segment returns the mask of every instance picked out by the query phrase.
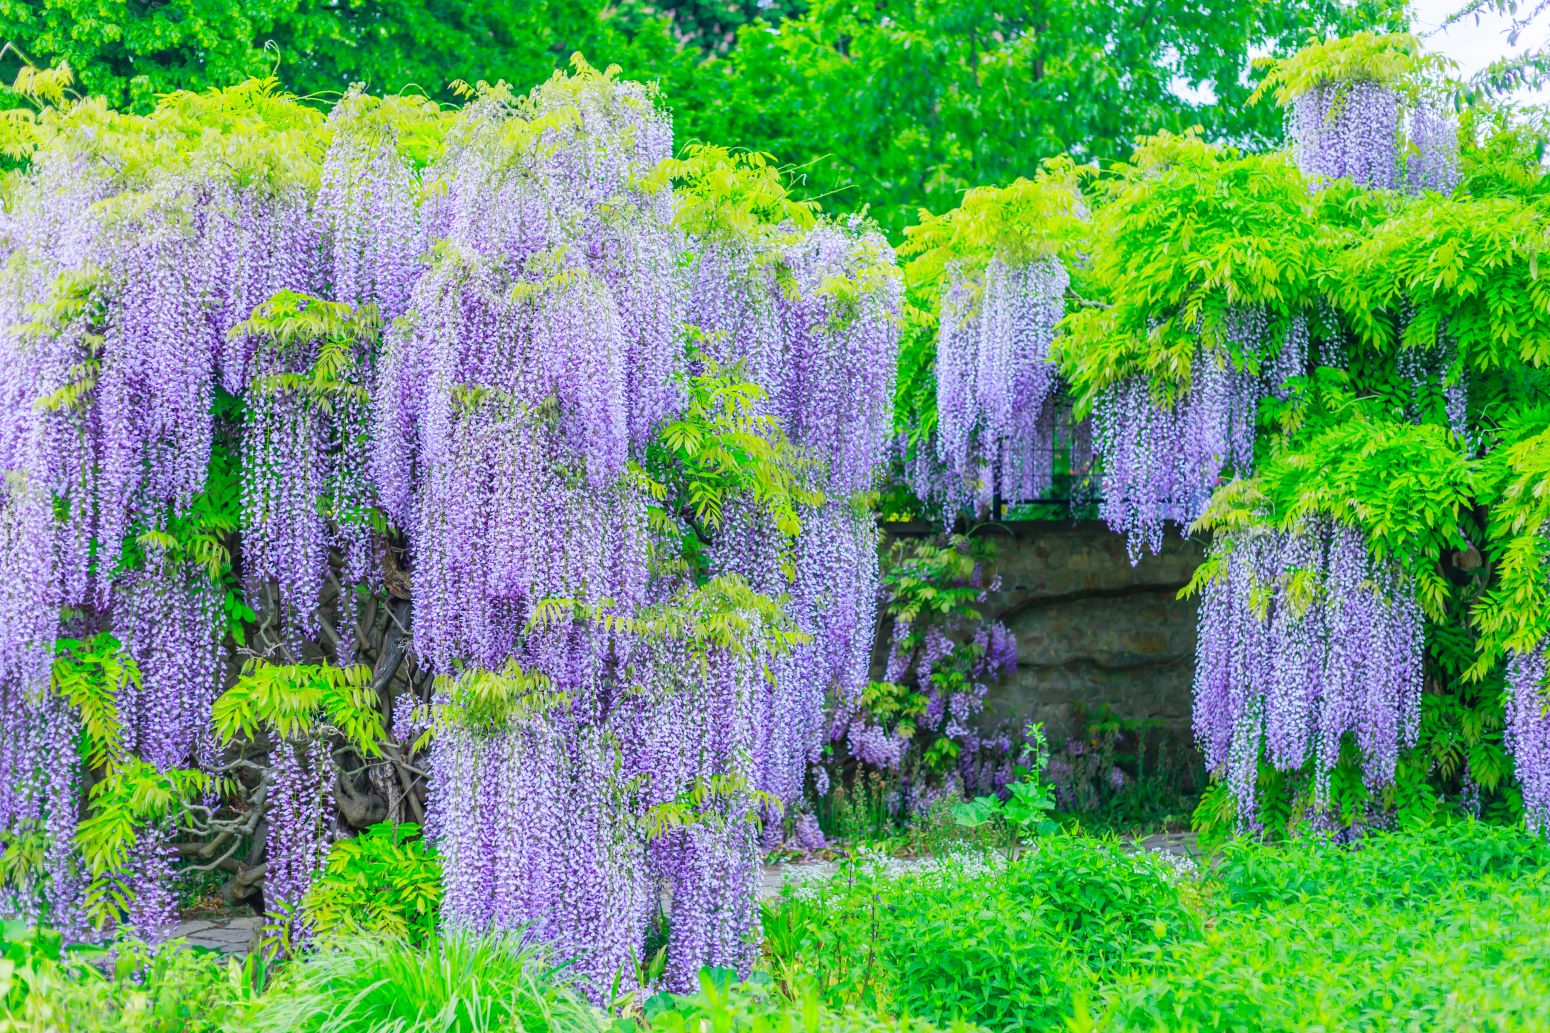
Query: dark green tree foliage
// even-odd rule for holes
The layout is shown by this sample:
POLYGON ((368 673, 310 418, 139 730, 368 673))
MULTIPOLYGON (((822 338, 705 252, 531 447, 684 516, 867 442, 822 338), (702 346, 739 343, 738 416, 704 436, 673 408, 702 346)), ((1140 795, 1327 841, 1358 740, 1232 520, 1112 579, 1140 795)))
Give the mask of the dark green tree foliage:
POLYGON ((359 80, 375 92, 416 86, 443 100, 451 80, 538 82, 579 50, 597 67, 618 63, 632 79, 658 81, 675 113, 681 139, 732 139, 800 168, 803 196, 834 195, 830 208, 869 209, 895 235, 924 207, 940 212, 955 206, 967 188, 1031 174, 1045 157, 1070 152, 1080 160, 1123 158, 1141 134, 1203 125, 1209 137, 1260 142, 1279 137, 1280 115, 1269 106, 1249 107, 1251 49, 1287 53, 1314 34, 1403 25, 1403 7, 1394 0, 1294 0, 1288 3, 1204 4, 1173 0, 1117 5, 1098 0, 818 0, 809 7, 803 0, 519 0, 129 0, 0 0, 0 40, 13 46, 0 62, 0 76, 10 82, 24 56, 40 65, 70 63, 82 93, 105 95, 113 104, 148 112, 157 93, 222 85, 273 72, 297 94, 342 90, 359 80), (1204 89, 1199 101, 1180 96, 1175 83, 1204 89))
POLYGON ((673 35, 686 44, 717 53, 725 53, 734 45, 739 28, 759 22, 772 23, 804 11, 808 7, 807 0, 622 0, 612 14, 621 28, 632 34, 661 17, 669 21, 673 35))
POLYGON ((1207 4, 1169 0, 1124 5, 1095 0, 889 0, 864 4, 846 0, 817 0, 806 15, 771 28, 745 28, 731 54, 708 63, 696 98, 673 97, 689 135, 736 139, 802 167, 812 196, 841 192, 833 203, 870 210, 895 234, 923 207, 939 212, 953 207, 967 188, 1033 174, 1041 159, 1068 151, 1080 160, 1125 157, 1140 134, 1203 125, 1209 136, 1256 142, 1279 138, 1281 115, 1269 106, 1250 107, 1249 51, 1257 45, 1288 53, 1313 34, 1401 24, 1402 6, 1382 0, 1207 4), (1212 104, 1186 100, 1173 90, 1176 79, 1214 94, 1212 104))
POLYGON ((606 14, 607 5, 596 0, 247 0, 0 0, 0 39, 13 45, 0 64, 0 75, 9 83, 24 58, 42 65, 66 62, 75 70, 82 93, 104 96, 113 104, 148 112, 159 92, 225 85, 274 72, 297 94, 343 90, 358 80, 375 92, 418 86, 438 97, 452 80, 540 82, 577 51, 676 82, 677 47, 661 27, 665 19, 651 11, 634 19, 636 47, 606 14))

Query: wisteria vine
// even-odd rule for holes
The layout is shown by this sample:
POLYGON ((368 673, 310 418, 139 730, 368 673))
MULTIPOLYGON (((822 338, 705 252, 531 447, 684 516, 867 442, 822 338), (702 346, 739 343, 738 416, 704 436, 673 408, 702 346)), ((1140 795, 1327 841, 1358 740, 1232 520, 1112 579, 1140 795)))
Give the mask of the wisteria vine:
POLYGON ((134 886, 134 906, 116 920, 155 940, 168 931, 171 839, 216 828, 212 864, 229 864, 242 835, 264 834, 263 905, 292 946, 307 933, 299 914, 342 810, 360 803, 336 755, 405 757, 407 728, 431 729, 426 829, 442 853, 448 926, 530 931, 579 964, 594 990, 631 978, 665 887, 672 911, 668 985, 687 990, 704 964, 747 967, 756 951, 754 892, 760 830, 800 796, 830 700, 855 698, 864 684, 876 612, 877 530, 865 502, 888 441, 902 291, 890 247, 862 222, 760 217, 727 233, 685 219, 704 163, 756 179, 755 164, 720 151, 674 166, 671 120, 652 90, 582 66, 526 95, 481 85, 456 114, 416 100, 348 93, 326 118, 262 83, 167 102, 155 118, 122 117, 91 103, 50 111, 7 195, 0 359, 7 374, 0 562, 6 581, 0 674, 9 706, 0 733, 5 841, 42 834, 51 851, 39 877, 12 894, 12 905, 75 928, 93 857, 134 886), (87 778, 158 778, 193 787, 200 771, 238 779, 258 810, 192 797, 109 850, 77 840, 87 778), (51 687, 56 637, 114 632, 135 672, 80 712, 107 739, 87 763, 43 742, 77 720, 51 687), (413 602, 390 613, 391 643, 359 641, 381 597, 413 602), (398 735, 377 742, 359 707, 378 692, 398 735), (280 667, 250 667, 232 690, 232 644, 280 667), (173 138, 208 118, 224 128, 178 147, 173 138), (707 381, 719 385, 714 406, 690 406, 707 381), (307 699, 326 720, 286 711, 307 699))

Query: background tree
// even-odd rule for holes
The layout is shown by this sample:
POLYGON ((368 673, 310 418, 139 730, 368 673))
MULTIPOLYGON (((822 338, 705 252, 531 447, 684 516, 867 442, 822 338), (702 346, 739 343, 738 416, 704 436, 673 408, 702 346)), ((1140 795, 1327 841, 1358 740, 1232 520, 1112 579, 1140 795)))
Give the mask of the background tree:
POLYGON ((891 233, 898 233, 921 206, 940 212, 956 205, 966 188, 1032 174, 1041 159, 1067 151, 1079 160, 1124 157, 1140 134, 1203 125, 1209 137, 1256 143, 1279 138, 1281 114, 1271 105, 1250 106, 1249 52, 1257 47, 1286 54, 1316 35, 1403 24, 1404 5, 1385 0, 1205 4, 1164 0, 1118 5, 1092 0, 916 0, 862 4, 849 0, 816 0, 806 14, 770 28, 745 28, 727 57, 709 59, 691 97, 671 95, 687 135, 736 139, 802 167, 810 196, 838 193, 831 206, 869 207, 891 233), (1188 99, 1174 90, 1176 80, 1206 92, 1203 100, 1188 99))
MULTIPOLYGON (((0 38, 40 65, 69 61, 84 93, 102 94, 115 104, 147 112, 159 91, 227 84, 273 71, 297 94, 342 90, 359 80, 375 92, 416 86, 445 101, 451 80, 538 82, 579 49, 598 67, 617 62, 632 79, 658 82, 674 111, 680 140, 733 139, 801 169, 799 195, 829 198, 831 209, 869 210, 895 238, 920 207, 945 212, 974 184, 1005 183, 1034 171, 1041 159, 1068 151, 1079 160, 1123 158, 1141 135, 1202 124, 1209 138, 1256 144, 1279 138, 1280 116, 1272 105, 1249 106, 1252 51, 1287 54, 1313 35, 1402 26, 1408 20, 1400 0, 1295 0, 1289 3, 1192 3, 1174 0, 1118 5, 1091 0, 817 0, 809 6, 801 0, 515 0, 494 5, 460 0, 260 0, 238 5, 212 0, 0 0, 0 38)), ((0 78, 12 79, 22 58, 10 53, 0 60, 0 78)))
POLYGON ((130 0, 118 4, 95 0, 0 0, 0 38, 22 52, 0 59, 0 77, 11 82, 24 56, 41 65, 68 62, 76 73, 81 93, 106 96, 113 104, 146 112, 159 92, 225 85, 274 72, 297 94, 344 90, 358 80, 377 93, 415 85, 444 100, 447 85, 456 79, 519 82, 541 81, 579 50, 598 60, 651 70, 652 76, 673 81, 678 64, 692 68, 692 55, 679 60, 678 46, 665 28, 669 18, 649 9, 635 14, 628 37, 600 0, 370 0, 253 0, 239 4, 218 0, 130 0))

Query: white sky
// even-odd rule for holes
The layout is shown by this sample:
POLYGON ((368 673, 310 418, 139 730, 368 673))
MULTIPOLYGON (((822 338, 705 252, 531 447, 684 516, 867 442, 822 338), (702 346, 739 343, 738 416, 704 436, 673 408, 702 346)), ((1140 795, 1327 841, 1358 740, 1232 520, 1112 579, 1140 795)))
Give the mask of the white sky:
MULTIPOLYGON (((1544 15, 1534 24, 1522 31, 1515 46, 1508 44, 1507 35, 1511 25, 1510 17, 1487 12, 1463 20, 1442 31, 1440 27, 1450 14, 1463 7, 1466 0, 1410 0, 1415 17, 1414 30, 1429 50, 1439 53, 1457 63, 1456 76, 1467 78, 1495 60, 1518 55, 1550 44, 1550 14, 1544 15)), ((1214 95, 1208 84, 1193 86, 1177 78, 1172 85, 1173 92, 1188 100, 1210 104, 1214 95)), ((1518 101, 1526 103, 1550 103, 1550 88, 1536 91, 1520 91, 1514 95, 1518 101)), ((1532 9, 1535 0, 1521 0, 1520 9, 1532 9)), ((1265 52, 1255 49, 1250 56, 1261 56, 1265 52)))
MULTIPOLYGON (((1507 35, 1511 25, 1511 18, 1488 12, 1467 18, 1443 31, 1438 30, 1448 16, 1463 6, 1462 0, 1412 0, 1411 7, 1415 14, 1415 30, 1430 50, 1444 55, 1457 63, 1460 77, 1467 77, 1497 59, 1519 55, 1544 46, 1550 39, 1550 17, 1544 16, 1521 32, 1516 46, 1509 45, 1507 35)), ((1522 92, 1517 95, 1519 100, 1534 102, 1550 102, 1550 90, 1543 89, 1532 93, 1522 92)), ((1525 11, 1532 8, 1534 0, 1524 0, 1519 6, 1525 11)))

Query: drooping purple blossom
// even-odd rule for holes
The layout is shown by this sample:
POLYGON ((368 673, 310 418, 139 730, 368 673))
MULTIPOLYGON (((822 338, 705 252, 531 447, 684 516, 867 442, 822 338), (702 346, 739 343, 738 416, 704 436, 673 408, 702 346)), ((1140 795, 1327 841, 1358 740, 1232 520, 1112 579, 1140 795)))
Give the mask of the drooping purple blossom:
MULTIPOLYGON (((662 887, 673 901, 670 983, 687 989, 703 964, 748 967, 755 955, 758 826, 796 798, 822 737, 825 700, 854 698, 864 683, 876 611, 877 529, 856 497, 870 490, 887 445, 902 288, 890 248, 858 222, 775 228, 744 243, 689 239, 677 225, 673 188, 649 175, 673 151, 670 120, 645 87, 582 74, 520 97, 495 87, 448 124, 443 152, 421 173, 406 158, 386 108, 352 91, 330 119, 316 179, 234 167, 213 153, 142 170, 130 190, 86 156, 42 155, 0 228, 11 262, 0 286, 4 484, 0 512, 0 684, 10 716, 0 726, 4 832, 46 831, 52 850, 34 906, 70 923, 84 888, 71 844, 85 782, 73 747, 76 717, 45 691, 61 606, 122 637, 144 680, 119 691, 127 748, 158 768, 217 764, 208 710, 224 676, 222 586, 179 548, 184 521, 199 518, 237 425, 244 587, 277 591, 287 636, 309 633, 326 582, 337 573, 344 594, 372 573, 371 507, 378 505, 409 539, 416 658, 440 674, 516 661, 549 679, 565 704, 495 731, 450 727, 436 738, 427 829, 445 853, 448 923, 478 929, 527 927, 566 954, 582 954, 593 989, 629 977, 662 887), (654 551, 666 545, 632 465, 683 400, 684 322, 696 323, 766 391, 764 406, 804 456, 823 501, 806 504, 796 541, 763 534, 769 514, 750 515, 747 542, 716 541, 717 572, 788 600, 789 623, 811 640, 779 652, 760 644, 698 648, 633 624, 693 588, 678 574, 656 574, 654 551), (306 391, 322 342, 284 345, 234 328, 281 290, 356 307, 374 305, 391 321, 381 342, 361 341, 345 389, 321 404, 306 391), (79 278, 91 302, 47 334, 16 330, 66 273, 79 278), (647 838, 643 825, 690 794, 695 819, 647 838), (560 600, 613 620, 531 622, 540 607, 560 600)), ((332 764, 326 744, 275 741, 268 784, 266 906, 289 934, 332 831, 332 764)), ((166 835, 147 828, 124 876, 138 889, 127 923, 155 937, 167 926, 166 835)), ((352 617, 341 598, 339 661, 350 662, 352 617)))
POLYGON ((1228 779, 1244 821, 1252 820, 1260 759, 1284 771, 1311 764, 1315 777, 1315 800, 1322 806, 1328 798, 1328 781, 1347 738, 1360 750, 1364 781, 1372 789, 1393 783, 1399 749, 1413 745, 1418 735, 1423 662, 1422 617, 1414 586, 1391 564, 1373 560, 1360 530, 1317 517, 1295 533, 1258 528, 1219 536, 1212 552, 1218 567, 1201 598, 1195 681, 1195 733, 1209 771, 1228 779))
POLYGON ((1525 654, 1513 653, 1508 658, 1504 740, 1513 759, 1515 774, 1522 789, 1525 822, 1532 831, 1550 832, 1550 715, 1547 711, 1545 691, 1546 663, 1544 648, 1542 643, 1535 651, 1525 654))
POLYGON ((1050 488, 1054 466, 1057 374, 1050 353, 1056 326, 1064 316, 1064 294, 1070 278, 1057 258, 1040 258, 1015 266, 999 258, 992 259, 978 278, 956 269, 942 302, 936 354, 937 409, 936 453, 944 465, 984 511, 997 499, 1006 503, 1042 498, 1050 488))
POLYGON ((306 931, 301 919, 301 904, 315 876, 321 871, 333 836, 333 767, 329 757, 330 745, 319 739, 300 745, 279 739, 272 749, 268 791, 268 840, 266 845, 265 908, 271 920, 293 944, 305 939, 306 931))
POLYGON ((1368 81, 1319 84, 1295 99, 1289 114, 1289 128, 1297 164, 1305 173, 1330 179, 1349 178, 1361 186, 1393 190, 1398 185, 1400 173, 1399 154, 1400 96, 1394 88, 1368 81))
POLYGON ((824 223, 809 232, 705 243, 694 262, 678 261, 688 242, 674 226, 672 188, 648 185, 647 171, 671 149, 665 114, 629 84, 557 80, 520 102, 491 93, 466 110, 448 134, 447 156, 426 173, 440 187, 439 242, 412 291, 407 315, 387 334, 375 395, 373 473, 385 509, 408 530, 415 599, 415 652, 449 678, 468 667, 499 671, 515 661, 563 699, 489 728, 447 723, 434 739, 427 829, 443 857, 446 922, 476 930, 523 928, 577 962, 593 991, 628 980, 662 890, 671 902, 668 985, 688 989, 704 964, 748 968, 757 946, 754 900, 761 821, 770 818, 752 791, 794 801, 819 738, 825 697, 857 693, 864 682, 876 606, 876 526, 850 496, 870 489, 887 436, 900 293, 891 253, 877 236, 824 223), (653 576, 655 550, 672 546, 648 520, 652 498, 628 472, 661 420, 678 409, 685 319, 700 327, 703 354, 740 368, 766 391, 760 407, 810 460, 824 503, 804 506, 795 542, 774 531, 771 515, 749 500, 732 499, 711 544, 712 572, 788 601, 787 618, 812 640, 780 653, 703 646, 642 626, 665 607, 689 605, 693 584, 675 573, 653 576), (531 116, 541 116, 543 147, 513 153, 503 150, 531 116), (556 602, 610 619, 553 619, 556 602), (754 255, 780 262, 791 278, 776 278, 754 255))
MULTIPOLYGON (((1264 390, 1260 378, 1236 366, 1230 355, 1204 346, 1197 354, 1187 389, 1172 403, 1159 398, 1153 385, 1143 377, 1130 377, 1101 391, 1093 411, 1094 448, 1103 465, 1100 514, 1112 530, 1125 534, 1133 563, 1144 551, 1159 552, 1165 522, 1187 524, 1200 515, 1222 476, 1228 469, 1247 474, 1252 467, 1256 413, 1264 390)), ((1230 330, 1246 335, 1251 346, 1263 331, 1262 321, 1230 321, 1230 330)))
POLYGON ((132 847, 128 875, 129 905, 123 924, 133 935, 148 943, 158 944, 170 937, 177 923, 177 900, 172 885, 172 844, 165 824, 153 824, 139 830, 132 847))
POLYGON ((1460 176, 1459 155, 1459 128, 1456 118, 1434 101, 1422 100, 1411 110, 1408 130, 1410 150, 1406 162, 1406 187, 1412 193, 1432 192, 1450 196, 1458 184, 1460 176))

